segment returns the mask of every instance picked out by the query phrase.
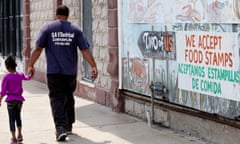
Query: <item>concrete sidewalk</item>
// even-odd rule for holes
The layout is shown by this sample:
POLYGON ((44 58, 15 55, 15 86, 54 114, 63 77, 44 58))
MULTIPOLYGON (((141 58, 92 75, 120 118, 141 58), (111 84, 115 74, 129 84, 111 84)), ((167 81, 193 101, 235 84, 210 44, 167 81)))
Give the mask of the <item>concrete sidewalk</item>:
MULTIPOLYGON (((155 126, 153 128, 149 128, 146 122, 132 117, 128 115, 112 112, 111 109, 80 98, 76 96, 76 121, 73 128, 73 135, 70 135, 67 141, 61 143, 76 144, 207 144, 199 139, 182 135, 168 129, 155 126)), ((47 86, 44 84, 33 80, 24 82, 24 95, 26 99, 23 105, 22 117, 23 123, 24 144, 59 144, 62 142, 56 142, 55 137, 55 131, 51 114, 47 86)), ((3 100, 0 110, 0 144, 10 144, 10 136, 6 104, 3 100)))

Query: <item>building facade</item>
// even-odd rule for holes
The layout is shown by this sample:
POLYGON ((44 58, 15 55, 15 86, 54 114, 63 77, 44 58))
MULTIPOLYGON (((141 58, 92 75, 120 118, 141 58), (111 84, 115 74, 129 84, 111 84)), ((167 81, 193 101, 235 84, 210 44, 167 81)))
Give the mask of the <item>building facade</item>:
MULTIPOLYGON (((97 80, 93 83, 90 81, 89 76, 90 68, 86 62, 80 57, 79 61, 78 84, 75 94, 97 102, 102 104, 113 108, 113 110, 118 111, 121 109, 118 103, 113 103, 113 98, 118 87, 117 80, 118 77, 114 74, 118 72, 116 67, 112 67, 113 64, 117 66, 117 60, 114 64, 110 60, 113 52, 113 58, 116 59, 118 54, 111 51, 117 52, 117 37, 116 26, 117 22, 112 22, 117 19, 109 20, 108 17, 111 16, 112 11, 117 12, 116 6, 116 2, 103 0, 104 1, 74 0, 50 0, 25 0, 24 7, 24 17, 25 15, 24 24, 25 31, 24 42, 25 46, 23 51, 26 60, 25 62, 26 64, 28 59, 32 48, 34 48, 36 39, 39 33, 40 28, 45 24, 50 21, 54 20, 55 12, 57 5, 64 4, 70 8, 70 12, 69 21, 73 22, 76 25, 80 26, 82 30, 87 38, 90 44, 92 53, 96 61, 98 68, 99 72, 99 76, 97 80), (110 64, 110 71, 113 71, 114 75, 108 72, 108 67, 110 64), (114 26, 110 26, 113 24, 114 26)), ((34 78, 39 81, 46 82, 45 71, 45 58, 44 54, 42 54, 36 64, 36 68, 37 72, 34 78)))
MULTIPOLYGON (((0 3, 0 9, 1 7, 0 14, 0 52, 1 56, 0 61, 2 63, 5 57, 6 56, 10 54, 17 57, 17 60, 20 66, 18 67, 20 71, 21 69, 21 62, 23 57, 22 56, 21 52, 23 48, 23 37, 22 20, 23 20, 22 13, 22 5, 21 1, 17 1, 11 0, 10 1, 6 0, 2 0, 0 3)), ((1 67, 4 70, 5 66, 1 64, 1 67)))
MULTIPOLYGON (((212 0, 208 1, 196 0, 197 1, 157 0, 63 0, 19 0, 12 2, 4 0, 0 2, 1 12, 1 30, 0 48, 1 58, 1 68, 4 69, 2 63, 6 55, 12 54, 17 57, 19 70, 26 71, 28 61, 31 51, 35 46, 36 39, 42 26, 55 18, 55 10, 59 4, 66 4, 70 9, 69 21, 81 27, 91 46, 91 51, 96 61, 99 72, 98 78, 93 82, 89 80, 90 67, 80 56, 79 60, 78 83, 75 95, 111 107, 113 111, 126 113, 154 123, 196 136, 218 144, 233 143, 240 140, 240 88, 239 36, 240 26, 238 1, 225 0, 221 1, 212 0), (9 39, 13 39, 14 43, 10 43, 9 39), (6 8, 12 9, 9 13, 6 8), (13 7, 18 8, 13 11, 13 7)), ((46 82, 45 68, 46 64, 44 52, 35 65, 36 71, 34 79, 42 82, 46 82)))

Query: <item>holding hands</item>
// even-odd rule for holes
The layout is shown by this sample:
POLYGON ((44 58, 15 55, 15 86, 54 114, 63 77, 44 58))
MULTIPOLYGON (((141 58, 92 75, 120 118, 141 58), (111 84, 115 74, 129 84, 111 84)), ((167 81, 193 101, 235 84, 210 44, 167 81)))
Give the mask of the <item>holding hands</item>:
POLYGON ((33 76, 35 72, 35 68, 31 66, 29 66, 27 72, 27 73, 31 78, 33 76))

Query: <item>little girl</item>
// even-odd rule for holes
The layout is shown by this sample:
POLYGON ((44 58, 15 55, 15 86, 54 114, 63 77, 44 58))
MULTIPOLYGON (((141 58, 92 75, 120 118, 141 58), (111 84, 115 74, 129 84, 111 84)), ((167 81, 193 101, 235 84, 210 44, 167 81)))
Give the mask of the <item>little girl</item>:
POLYGON ((31 77, 22 73, 18 72, 16 72, 16 67, 17 65, 13 57, 9 56, 5 61, 5 66, 9 73, 4 76, 2 80, 0 96, 0 107, 1 105, 2 97, 6 95, 7 109, 8 109, 9 119, 10 130, 12 135, 11 142, 11 144, 16 144, 23 141, 22 132, 22 125, 21 114, 22 104, 25 99, 24 98, 22 95, 23 92, 22 83, 23 80, 30 80, 31 77), (16 138, 15 129, 15 121, 16 123, 18 132, 18 136, 16 138))

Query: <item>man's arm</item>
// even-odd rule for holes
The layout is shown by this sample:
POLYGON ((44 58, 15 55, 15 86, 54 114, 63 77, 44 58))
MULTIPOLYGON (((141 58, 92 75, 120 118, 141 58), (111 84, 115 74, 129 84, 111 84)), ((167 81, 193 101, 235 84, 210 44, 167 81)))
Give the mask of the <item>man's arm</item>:
POLYGON ((0 105, 1 107, 2 100, 2 96, 0 96, 0 105))
POLYGON ((42 48, 38 46, 36 46, 36 47, 33 51, 29 60, 28 67, 28 74, 30 74, 32 78, 33 74, 34 76, 35 70, 34 65, 35 63, 38 59, 41 54, 41 53, 43 49, 44 48, 42 48))
POLYGON ((84 49, 82 50, 81 51, 81 52, 83 56, 84 59, 91 65, 92 69, 91 75, 93 79, 96 79, 98 74, 98 72, 96 64, 94 59, 92 55, 89 51, 89 49, 84 49))

